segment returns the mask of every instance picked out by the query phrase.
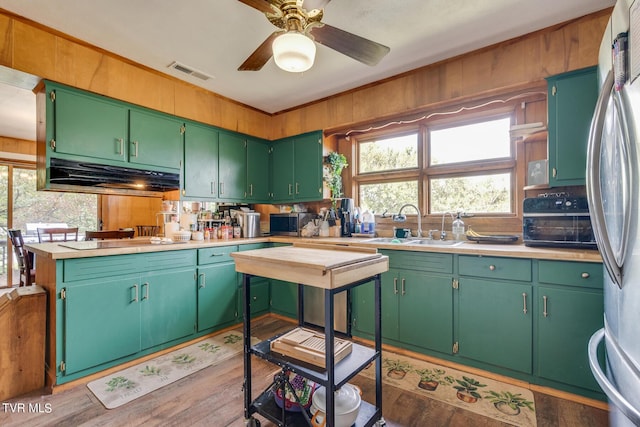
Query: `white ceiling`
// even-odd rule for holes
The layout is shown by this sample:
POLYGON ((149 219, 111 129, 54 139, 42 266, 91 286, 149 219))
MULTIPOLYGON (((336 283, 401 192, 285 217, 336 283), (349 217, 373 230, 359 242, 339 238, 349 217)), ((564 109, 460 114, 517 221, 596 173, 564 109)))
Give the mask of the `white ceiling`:
MULTIPOLYGON (((323 22, 391 47, 390 53, 375 67, 370 67, 319 44, 313 69, 300 74, 287 73, 277 68, 272 59, 259 71, 237 71, 238 67, 275 29, 262 13, 236 0, 192 0, 179 2, 172 0, 120 0, 98 1, 74 0, 0 0, 0 7, 157 70, 269 113, 281 111, 448 58, 613 6, 615 0, 334 0, 325 7, 323 22), (168 68, 174 60, 214 78, 205 81, 168 68)), ((19 108, 14 106, 22 101, 15 90, 9 92, 8 102, 0 91, 0 110, 9 103, 11 112, 19 108)), ((0 136, 17 130, 3 129, 6 120, 0 120, 0 136)), ((34 119, 32 133, 35 140, 34 119)))

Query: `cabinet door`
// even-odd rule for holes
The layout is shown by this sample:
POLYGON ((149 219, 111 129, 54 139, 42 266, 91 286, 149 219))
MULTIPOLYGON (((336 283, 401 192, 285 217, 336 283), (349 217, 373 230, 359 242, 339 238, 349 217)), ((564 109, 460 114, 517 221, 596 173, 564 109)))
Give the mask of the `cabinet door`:
POLYGON ((367 283, 353 288, 351 293, 352 301, 352 329, 355 335, 363 336, 369 338, 373 337, 375 330, 375 295, 374 282, 367 283))
POLYGON ((66 365, 65 374, 70 374, 136 353, 141 349, 140 334, 140 283, 138 274, 109 279, 86 281, 81 285, 66 286, 66 296, 63 301, 64 321, 62 327, 64 331, 62 341, 64 350, 62 357, 66 365))
POLYGON ((384 339, 399 340, 398 309, 398 300, 400 292, 401 279, 400 276, 402 272, 396 269, 391 268, 386 272, 382 273, 381 290, 381 304, 382 308, 381 312, 382 320, 382 336, 384 339))
POLYGON ((322 199, 322 138, 320 132, 314 132, 307 134, 294 137, 294 160, 293 164, 294 172, 294 199, 297 201, 310 201, 322 199))
POLYGON ((190 198, 195 198, 205 200, 217 199, 218 193, 218 131, 213 128, 190 123, 186 125, 185 135, 184 162, 184 179, 183 196, 190 198))
POLYGON ((247 193, 246 200, 253 202, 269 202, 269 146, 267 143, 251 139, 247 139, 247 144, 247 193))
POLYGON ((597 67, 589 68, 552 77, 548 81, 548 87, 549 171, 549 181, 551 186, 585 185, 586 150, 590 125, 598 95, 597 67))
POLYGON ((242 135, 220 132, 219 139, 219 148, 218 152, 219 158, 218 164, 219 170, 219 181, 218 196, 220 200, 241 200, 245 198, 246 178, 246 150, 245 139, 242 135))
POLYGON ((216 327, 235 321, 238 311, 237 306, 238 296, 237 298, 238 280, 234 263, 221 263, 198 267, 198 306, 197 310, 198 326, 198 331, 216 327))
POLYGON ((538 309, 537 318, 538 332, 537 345, 538 375, 545 378, 597 391, 601 391, 590 370, 587 352, 588 341, 594 332, 603 327, 603 296, 601 291, 593 290, 563 289, 558 287, 538 286, 538 309))
POLYGON ((297 319, 298 295, 297 284, 273 279, 275 280, 271 280, 271 289, 270 304, 273 312, 297 319))
POLYGON ((459 314, 458 336, 459 352, 461 356, 498 366, 526 373, 532 373, 532 338, 531 285, 511 282, 503 282, 466 278, 460 278, 458 298, 459 314))
POLYGON ((155 166, 174 169, 180 168, 183 155, 182 143, 183 139, 182 130, 182 122, 170 116, 139 109, 131 108, 129 114, 129 162, 143 166, 155 166))
POLYGON ((98 96, 94 96, 54 87, 52 90, 55 94, 55 100, 51 102, 55 111, 54 117, 55 123, 54 128, 55 152, 73 155, 124 162, 126 157, 127 117, 128 110, 126 106, 113 102, 98 96))
POLYGON ((450 277, 441 277, 426 273, 414 271, 403 271, 400 279, 399 316, 399 340, 409 344, 445 353, 451 354, 453 343, 453 290, 450 277))
POLYGON ((194 285, 195 281, 193 269, 184 269, 178 271, 166 270, 155 273, 148 273, 143 276, 140 291, 141 325, 142 323, 141 333, 142 349, 165 343, 195 333, 196 298, 194 285))
MULTIPOLYGON (((269 279, 255 277, 251 279, 250 309, 252 317, 266 313, 269 309, 269 289, 270 283, 269 279)), ((244 300, 243 289, 241 285, 238 289, 238 317, 243 315, 244 300)))
POLYGON ((293 140, 291 138, 276 141, 271 144, 271 185, 272 198, 274 202, 283 201, 288 201, 292 200, 294 195, 293 176, 294 155, 293 154, 293 140))

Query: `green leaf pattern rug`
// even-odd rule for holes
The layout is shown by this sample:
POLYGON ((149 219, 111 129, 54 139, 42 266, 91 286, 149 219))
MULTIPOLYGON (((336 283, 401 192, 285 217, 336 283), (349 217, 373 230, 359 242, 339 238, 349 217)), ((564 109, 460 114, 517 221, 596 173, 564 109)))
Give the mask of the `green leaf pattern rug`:
MULTIPOLYGON (((516 426, 533 427, 537 426, 533 393, 528 389, 475 375, 386 351, 383 351, 382 375, 383 379, 383 386, 387 384, 495 419, 516 426)), ((372 364, 361 373, 369 378, 375 379, 375 370, 372 364)))
POLYGON ((166 354, 93 381, 87 384, 88 387, 107 409, 113 409, 209 366, 216 364, 242 353, 243 349, 243 334, 238 331, 228 331, 166 354))

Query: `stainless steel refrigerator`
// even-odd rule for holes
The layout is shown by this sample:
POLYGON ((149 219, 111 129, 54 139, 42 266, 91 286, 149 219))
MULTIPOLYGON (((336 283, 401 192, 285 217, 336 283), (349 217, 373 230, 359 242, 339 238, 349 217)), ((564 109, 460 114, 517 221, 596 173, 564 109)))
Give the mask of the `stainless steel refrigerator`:
POLYGON ((640 142, 638 135, 640 126, 640 0, 618 0, 603 37, 599 57, 600 94, 592 122, 587 155, 587 190, 591 217, 598 248, 602 256, 606 271, 604 283, 604 327, 592 336, 588 349, 591 370, 610 402, 610 425, 615 426, 640 426, 640 217, 639 213, 640 193, 640 142), (599 360, 599 349, 604 344, 604 360, 599 360))

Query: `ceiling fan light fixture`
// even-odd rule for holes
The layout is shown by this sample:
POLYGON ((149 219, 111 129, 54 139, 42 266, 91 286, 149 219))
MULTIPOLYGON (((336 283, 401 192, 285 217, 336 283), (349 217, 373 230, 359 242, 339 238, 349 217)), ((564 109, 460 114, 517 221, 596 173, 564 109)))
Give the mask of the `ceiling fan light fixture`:
POLYGON ((316 47, 314 41, 300 32, 292 31, 279 35, 273 42, 272 47, 273 55, 276 65, 285 71, 292 72, 303 72, 309 70, 313 65, 316 52, 316 47))

